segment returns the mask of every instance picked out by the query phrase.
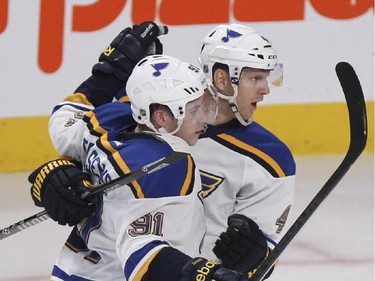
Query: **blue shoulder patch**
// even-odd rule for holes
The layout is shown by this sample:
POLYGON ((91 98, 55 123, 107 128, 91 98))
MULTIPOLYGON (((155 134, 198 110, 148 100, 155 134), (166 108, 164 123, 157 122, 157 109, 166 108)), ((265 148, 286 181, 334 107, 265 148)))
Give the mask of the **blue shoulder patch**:
POLYGON ((115 131, 126 128, 129 126, 133 126, 137 124, 136 123, 133 118, 131 109, 130 104, 126 103, 116 102, 105 104, 94 109, 93 112, 98 123, 100 127, 107 131, 115 130, 115 131))
MULTIPOLYGON (((194 187, 195 171, 195 164, 191 156, 189 156, 161 169, 143 177, 129 184, 136 198, 152 198, 187 195, 191 193, 194 187)), ((112 164, 116 167, 119 174, 124 174, 138 169, 143 166, 167 156, 172 153, 172 149, 168 144, 158 140, 148 134, 149 137, 133 137, 121 142, 122 144, 116 147, 119 154, 111 159, 112 164)), ((146 134, 129 134, 135 136, 139 135, 143 136, 146 134)))

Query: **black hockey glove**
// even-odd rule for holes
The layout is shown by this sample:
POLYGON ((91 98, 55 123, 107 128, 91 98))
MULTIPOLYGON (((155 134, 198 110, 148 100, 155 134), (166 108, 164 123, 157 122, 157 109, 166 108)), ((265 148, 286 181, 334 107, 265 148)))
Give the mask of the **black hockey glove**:
POLYGON ((162 54, 163 50, 162 44, 157 37, 162 34, 167 33, 167 27, 160 27, 152 21, 147 21, 138 25, 134 25, 133 28, 128 27, 121 31, 119 34, 102 53, 99 58, 99 62, 93 66, 92 71, 93 74, 100 73, 108 74, 112 73, 116 78, 125 83, 132 72, 135 65, 145 56, 153 54, 162 54))
POLYGON ((82 172, 81 168, 76 165, 77 163, 67 160, 58 159, 46 163, 42 165, 30 174, 28 181, 32 184, 31 191, 31 196, 36 206, 40 207, 44 207, 48 215, 55 221, 62 225, 68 224, 70 226, 77 224, 85 218, 93 214, 95 210, 95 202, 83 200, 80 195, 84 192, 88 191, 92 186, 89 175, 82 172))
MULTIPOLYGON (((269 250, 265 239, 263 233, 255 222, 249 218, 239 214, 234 214, 228 218, 228 227, 227 231, 221 234, 219 239, 216 242, 213 251, 218 258, 222 261, 223 266, 241 273, 248 273, 249 277, 255 272, 257 268, 267 256, 269 250)), ((268 278, 272 271, 269 271, 265 278, 268 278)))
POLYGON ((248 280, 243 274, 227 269, 222 266, 220 262, 208 260, 201 257, 197 257, 189 261, 182 269, 182 274, 183 276, 180 281, 195 281, 200 280, 209 281, 213 280, 220 281, 237 281, 248 280))

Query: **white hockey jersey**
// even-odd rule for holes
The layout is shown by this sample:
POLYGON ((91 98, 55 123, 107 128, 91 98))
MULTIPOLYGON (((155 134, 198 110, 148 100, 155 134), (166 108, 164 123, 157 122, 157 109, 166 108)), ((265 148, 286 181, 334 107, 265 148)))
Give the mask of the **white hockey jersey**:
POLYGON ((204 198, 207 230, 202 250, 202 255, 211 259, 217 259, 212 250, 220 234, 226 231, 228 217, 233 214, 242 214, 256 222, 265 235, 269 246, 272 249, 285 233, 287 218, 294 199, 295 179, 295 162, 288 148, 275 136, 255 122, 245 127, 235 119, 226 124, 209 128, 207 132, 191 150, 200 170, 203 187, 201 194, 204 198))
MULTIPOLYGON (((199 255, 199 249, 206 229, 202 199, 197 195, 201 189, 201 182, 198 170, 190 154, 188 157, 99 197, 95 214, 75 227, 61 251, 54 267, 51 280, 169 280, 161 276, 152 276, 153 273, 149 271, 150 265, 158 256, 162 249, 173 248, 193 257, 199 255)), ((119 110, 121 103, 112 103, 93 109, 82 95, 76 94, 69 97, 55 108, 49 123, 50 135, 54 145, 60 154, 74 158, 82 162, 86 171, 92 174, 92 179, 95 184, 103 184, 168 155, 173 151, 167 140, 161 140, 153 134, 122 132, 129 123, 119 110)), ((178 138, 172 137, 181 146, 188 144, 178 138)))

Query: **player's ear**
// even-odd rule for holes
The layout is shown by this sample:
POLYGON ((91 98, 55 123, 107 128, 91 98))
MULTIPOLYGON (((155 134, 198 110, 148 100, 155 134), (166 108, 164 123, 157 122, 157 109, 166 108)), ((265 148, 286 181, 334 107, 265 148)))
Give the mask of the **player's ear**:
POLYGON ((165 121, 163 115, 163 111, 159 109, 158 109, 153 112, 151 117, 151 121, 156 129, 163 127, 165 121))
POLYGON ((169 116, 165 109, 156 109, 152 114, 152 120, 151 118, 153 125, 154 123, 155 128, 158 129, 166 126, 168 122, 168 118, 169 116))
POLYGON ((230 84, 229 76, 225 70, 219 68, 215 70, 213 74, 213 82, 215 86, 220 92, 224 92, 225 90, 230 84))

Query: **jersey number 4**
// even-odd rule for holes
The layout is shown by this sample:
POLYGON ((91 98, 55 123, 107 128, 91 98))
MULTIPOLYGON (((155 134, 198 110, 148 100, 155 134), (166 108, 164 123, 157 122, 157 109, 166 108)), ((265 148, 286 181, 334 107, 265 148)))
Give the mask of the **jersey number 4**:
POLYGON ((278 226, 276 233, 280 234, 285 225, 291 208, 291 205, 289 205, 283 212, 281 216, 277 219, 275 224, 278 226))

